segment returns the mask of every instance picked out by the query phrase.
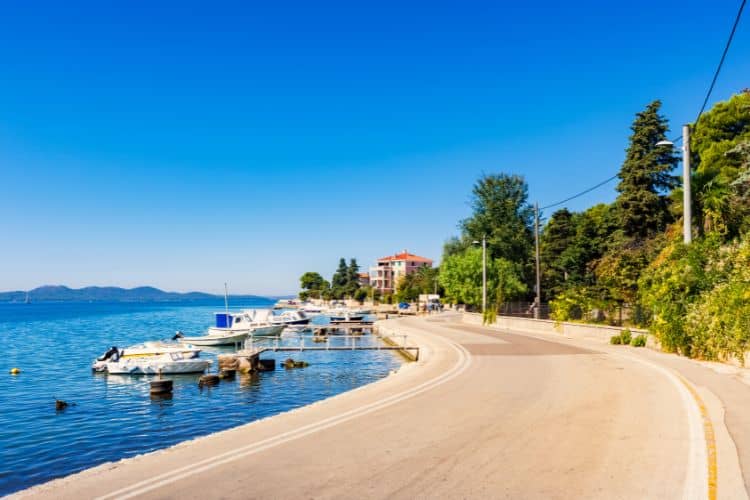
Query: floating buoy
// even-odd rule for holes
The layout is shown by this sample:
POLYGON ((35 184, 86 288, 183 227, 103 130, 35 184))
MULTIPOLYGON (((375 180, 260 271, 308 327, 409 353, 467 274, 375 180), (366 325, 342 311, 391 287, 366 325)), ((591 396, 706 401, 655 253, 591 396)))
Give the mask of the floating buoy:
POLYGON ((204 375, 199 378, 199 384, 198 382, 199 387, 217 385, 220 381, 220 376, 213 374, 208 375, 204 375))
POLYGON ((150 382, 150 394, 160 394, 171 393, 173 389, 173 380, 166 380, 158 379, 150 382))
POLYGON ((21 371, 19 368, 15 367, 13 368, 11 368, 9 373, 12 375, 17 375, 21 373, 21 371))

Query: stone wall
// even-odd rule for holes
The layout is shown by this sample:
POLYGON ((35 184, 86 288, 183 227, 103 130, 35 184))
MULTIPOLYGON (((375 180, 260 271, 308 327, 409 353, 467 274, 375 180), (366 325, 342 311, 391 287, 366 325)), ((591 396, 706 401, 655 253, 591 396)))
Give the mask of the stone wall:
MULTIPOLYGON (((498 316, 495 324, 487 326, 501 330, 518 331, 528 333, 560 334, 564 336, 608 343, 612 336, 620 334, 624 328, 612 326, 565 322, 557 323, 551 320, 542 320, 505 316, 498 316)), ((482 315, 475 313, 463 313, 462 321, 468 324, 482 325, 482 315)), ((645 330, 629 328, 633 336, 643 334, 648 336, 648 347, 659 348, 656 339, 645 330)))

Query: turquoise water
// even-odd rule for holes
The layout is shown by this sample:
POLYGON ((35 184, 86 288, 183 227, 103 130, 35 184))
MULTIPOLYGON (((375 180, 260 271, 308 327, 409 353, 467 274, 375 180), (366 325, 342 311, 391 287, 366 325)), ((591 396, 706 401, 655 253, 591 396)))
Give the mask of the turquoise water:
MULTIPOLYGON (((196 376, 174 376, 174 394, 172 399, 152 400, 149 394, 149 378, 91 374, 91 361, 112 345, 125 346, 149 340, 171 337, 178 329, 190 335, 200 335, 213 322, 212 311, 222 309, 223 304, 186 305, 138 304, 32 304, 0 304, 0 399, 0 496, 105 462, 129 457, 289 410, 363 385, 383 377, 399 366, 400 360, 389 351, 364 351, 292 353, 294 358, 309 361, 310 367, 297 370, 279 369, 222 383, 216 387, 199 389, 196 376), (55 398, 76 404, 60 412, 55 410, 55 398), (19 367, 23 372, 16 376, 8 375, 11 367, 19 367)), ((205 348, 202 357, 215 360, 217 354, 231 349, 205 348)), ((268 307, 270 302, 257 301, 233 305, 239 307, 268 307)), ((284 360, 290 353, 267 353, 264 357, 284 360)), ((362 342, 375 342, 371 337, 362 342)))

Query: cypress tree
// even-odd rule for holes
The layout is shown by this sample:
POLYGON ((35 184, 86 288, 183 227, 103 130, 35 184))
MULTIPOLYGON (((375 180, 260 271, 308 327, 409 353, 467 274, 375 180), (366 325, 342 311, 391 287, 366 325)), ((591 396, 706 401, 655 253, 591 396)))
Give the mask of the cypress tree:
POLYGON ((566 268, 564 257, 566 252, 575 241, 576 235, 576 228, 573 215, 566 207, 553 213, 541 236, 541 258, 544 265, 542 277, 544 284, 542 289, 548 297, 553 297, 560 293, 565 287, 566 276, 571 270, 566 268))
POLYGON ((347 283, 346 287, 348 295, 353 295, 359 287, 359 266, 355 258, 351 258, 350 263, 347 269, 347 283))
POLYGON ((617 187, 619 194, 616 203, 619 214, 621 226, 625 235, 632 238, 641 239, 647 238, 665 229, 670 220, 668 191, 677 184, 677 178, 670 173, 676 166, 678 159, 669 146, 656 146, 659 141, 666 140, 666 134, 669 129, 667 119, 658 113, 662 103, 657 100, 648 105, 645 110, 637 114, 631 128, 630 144, 626 152, 626 158, 619 173, 620 181, 617 187))

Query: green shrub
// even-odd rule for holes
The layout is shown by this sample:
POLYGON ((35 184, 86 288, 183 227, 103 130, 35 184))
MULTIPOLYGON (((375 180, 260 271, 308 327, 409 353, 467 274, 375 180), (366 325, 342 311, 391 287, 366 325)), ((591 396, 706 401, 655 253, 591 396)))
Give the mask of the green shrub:
POLYGON ((610 344, 615 345, 621 345, 622 343, 622 339, 620 335, 615 335, 610 338, 610 344))
POLYGON ((640 282, 640 301, 652 314, 648 329, 659 339, 665 350, 690 356, 694 343, 694 330, 687 328, 685 318, 691 304, 699 300, 702 293, 711 289, 725 278, 732 266, 732 249, 728 247, 722 248, 720 239, 714 235, 693 242, 689 246, 676 242, 666 247, 642 274, 640 282))
POLYGON ((701 295, 700 299, 689 306, 685 327, 691 334, 693 342, 693 355, 698 358, 714 360, 722 360, 733 357, 745 364, 745 354, 750 348, 750 238, 746 238, 727 258, 732 260, 732 267, 726 280, 701 295))
POLYGON ((642 334, 635 337, 633 337, 630 343, 633 347, 646 347, 647 337, 642 334))
POLYGON ((627 345, 631 343, 632 335, 631 336, 631 331, 627 328, 623 330, 622 329, 620 336, 622 345, 627 345))
POLYGON ((558 295, 554 299, 550 301, 550 317, 558 323, 568 321, 577 321, 600 322, 604 320, 604 311, 612 311, 612 303, 600 298, 594 290, 584 287, 577 287, 566 290, 558 295))

